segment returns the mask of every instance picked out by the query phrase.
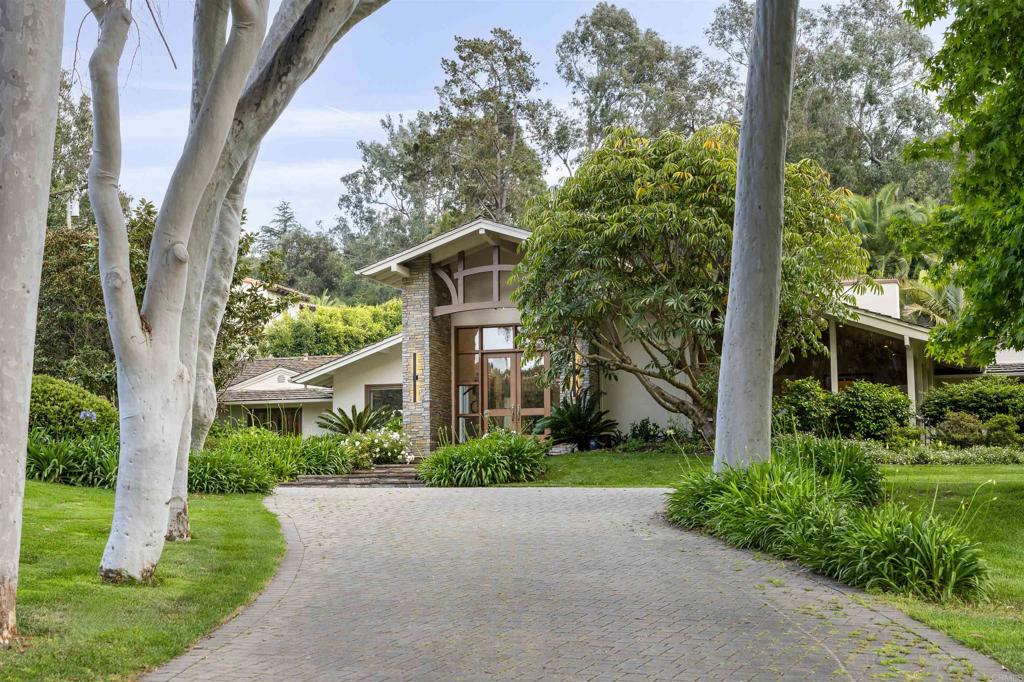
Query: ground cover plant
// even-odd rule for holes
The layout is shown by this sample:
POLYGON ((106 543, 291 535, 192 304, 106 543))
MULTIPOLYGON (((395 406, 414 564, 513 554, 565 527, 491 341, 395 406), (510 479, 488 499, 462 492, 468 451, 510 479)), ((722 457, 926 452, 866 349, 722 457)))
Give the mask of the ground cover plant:
POLYGON ((191 542, 169 544, 152 585, 136 590, 103 583, 97 575, 96 562, 103 550, 113 508, 113 492, 28 481, 26 490, 18 608, 20 640, 11 650, 0 650, 0 681, 97 680, 124 680, 175 656, 256 596, 273 574, 285 548, 276 518, 264 508, 259 495, 195 496, 191 501, 195 533, 191 542))
MULTIPOLYGON (((269 493, 278 482, 291 480, 301 475, 345 475, 356 469, 368 468, 376 461, 397 461, 395 451, 402 453, 404 439, 390 431, 371 432, 354 441, 355 436, 322 435, 309 437, 285 436, 259 428, 227 428, 210 440, 210 446, 191 455, 189 474, 189 491, 201 493, 269 493)), ((37 428, 30 434, 27 457, 27 478, 76 486, 113 488, 116 482, 119 451, 117 431, 113 430, 75 438, 59 438, 37 428)))
POLYGON ((427 486, 442 487, 473 487, 532 481, 544 472, 546 465, 547 445, 535 438, 502 430, 498 430, 461 444, 450 444, 437 449, 418 466, 419 476, 427 486))
POLYGON ((782 444, 771 461, 739 469, 728 469, 719 475, 698 468, 684 475, 669 498, 666 516, 671 522, 686 528, 703 529, 737 546, 765 551, 787 559, 794 559, 812 569, 856 587, 910 595, 928 600, 973 599, 984 596, 988 587, 988 568, 982 558, 980 546, 969 537, 966 527, 972 515, 967 508, 948 518, 922 508, 911 508, 893 500, 882 502, 878 489, 881 478, 865 473, 875 466, 865 452, 853 444, 797 440, 782 444))

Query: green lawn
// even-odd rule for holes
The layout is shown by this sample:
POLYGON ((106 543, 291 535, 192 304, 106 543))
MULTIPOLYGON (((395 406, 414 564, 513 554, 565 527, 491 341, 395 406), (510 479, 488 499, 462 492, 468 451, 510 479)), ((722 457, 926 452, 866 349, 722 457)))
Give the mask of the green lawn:
POLYGON ((96 573, 112 517, 113 495, 111 491, 29 482, 26 493, 25 516, 18 597, 18 623, 23 639, 18 650, 0 651, 0 680, 120 680, 170 659, 251 600, 270 579, 285 548, 276 518, 263 507, 260 495, 194 496, 190 504, 195 538, 188 544, 168 545, 160 562, 155 583, 148 586, 115 586, 102 583, 96 573))
MULTIPOLYGON (((970 528, 971 535, 982 544, 993 578, 990 600, 984 603, 939 605, 908 598, 887 598, 911 616, 947 633, 966 644, 991 655, 1015 672, 1024 673, 1024 467, 1017 465, 969 466, 936 466, 883 466, 893 496, 911 505, 935 505, 936 510, 947 515, 955 514, 962 500, 968 500, 978 491, 974 504, 977 514, 970 528), (996 481, 995 485, 981 486, 987 481, 996 481)), ((600 451, 589 453, 576 453, 548 458, 549 470, 543 479, 530 485, 559 486, 601 486, 614 487, 637 486, 668 487, 674 483, 680 472, 695 466, 708 466, 710 459, 682 456, 675 452, 623 453, 600 451)))
POLYGON ((915 618, 946 632, 967 645, 991 655, 1017 673, 1024 673, 1024 467, 1018 465, 970 466, 884 466, 887 482, 893 486, 894 495, 912 505, 934 505, 940 513, 953 515, 963 499, 970 499, 979 489, 974 505, 979 513, 970 528, 971 535, 982 544, 993 577, 990 601, 986 603, 939 605, 908 598, 890 598, 896 605, 915 618), (995 481, 994 485, 979 487, 987 481, 995 481))
POLYGON ((542 479, 522 485, 535 486, 585 486, 608 487, 667 487, 673 485, 682 473, 692 467, 708 467, 710 459, 681 455, 676 451, 663 450, 650 452, 628 453, 605 451, 574 453, 555 456, 547 458, 548 471, 542 479))

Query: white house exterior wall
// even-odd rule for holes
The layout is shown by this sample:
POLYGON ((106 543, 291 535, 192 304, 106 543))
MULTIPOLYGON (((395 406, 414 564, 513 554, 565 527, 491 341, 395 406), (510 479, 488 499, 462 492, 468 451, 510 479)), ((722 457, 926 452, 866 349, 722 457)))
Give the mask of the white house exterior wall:
MULTIPOLYGON (((658 404, 634 375, 624 371, 619 371, 614 380, 602 377, 600 384, 602 394, 602 409, 609 410, 609 417, 619 422, 619 429, 624 432, 628 431, 630 424, 640 421, 646 417, 664 427, 669 425, 670 420, 677 423, 688 424, 688 420, 682 415, 667 410, 658 404)), ((625 350, 635 362, 642 364, 645 352, 639 342, 626 342, 625 350)), ((669 387, 666 383, 655 380, 673 394, 679 394, 679 389, 669 387)))
POLYGON ((323 413, 331 410, 332 406, 330 402, 310 402, 302 404, 302 436, 307 437, 326 433, 326 431, 317 425, 317 419, 323 413))
POLYGON ((360 411, 365 405, 365 385, 395 384, 400 386, 402 382, 401 346, 394 346, 381 352, 336 370, 333 376, 333 385, 334 391, 333 404, 334 408, 349 411, 354 404, 360 411))

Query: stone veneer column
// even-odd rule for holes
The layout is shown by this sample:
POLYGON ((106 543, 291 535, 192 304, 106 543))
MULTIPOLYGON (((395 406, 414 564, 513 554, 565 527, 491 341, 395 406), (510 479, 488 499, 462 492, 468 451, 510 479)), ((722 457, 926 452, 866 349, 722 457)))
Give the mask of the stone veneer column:
POLYGON ((432 274, 429 256, 424 256, 408 264, 411 275, 403 280, 402 297, 402 318, 404 339, 402 350, 403 372, 403 415, 404 429, 417 455, 426 455, 437 445, 439 430, 451 433, 451 329, 449 316, 433 317, 432 311, 441 293, 442 283, 432 274), (411 370, 413 353, 419 353, 419 381, 421 400, 414 402, 411 370))

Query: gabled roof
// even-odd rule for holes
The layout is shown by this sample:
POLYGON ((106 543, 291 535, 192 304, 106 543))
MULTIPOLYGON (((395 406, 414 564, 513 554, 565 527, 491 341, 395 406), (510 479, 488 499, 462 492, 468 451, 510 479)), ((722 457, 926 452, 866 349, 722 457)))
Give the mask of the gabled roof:
POLYGON ((441 260, 469 247, 490 242, 496 238, 504 238, 518 243, 528 238, 530 231, 480 218, 453 230, 441 234, 383 260, 358 270, 357 274, 363 275, 393 286, 399 286, 404 276, 408 274, 404 263, 431 252, 435 261, 441 260))
POLYGON ((295 383, 311 384, 332 374, 336 370, 359 361, 396 346, 401 346, 403 334, 399 333, 344 356, 337 357, 291 379, 295 383))
POLYGON ((301 373, 306 372, 343 356, 337 355, 325 355, 323 356, 308 356, 257 358, 247 360, 242 366, 239 372, 230 380, 225 388, 230 388, 260 377, 279 369, 285 369, 295 373, 301 373))
POLYGON ((855 306, 848 306, 853 314, 852 319, 836 320, 840 324, 849 324, 892 336, 900 337, 924 341, 928 341, 930 329, 927 327, 855 306))
POLYGON ((324 387, 308 386, 299 389, 250 390, 233 388, 226 389, 220 396, 220 401, 225 404, 268 404, 318 402, 330 402, 333 398, 333 389, 324 387))

